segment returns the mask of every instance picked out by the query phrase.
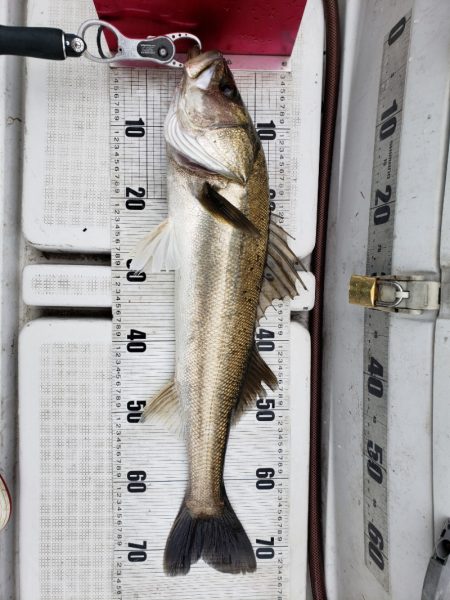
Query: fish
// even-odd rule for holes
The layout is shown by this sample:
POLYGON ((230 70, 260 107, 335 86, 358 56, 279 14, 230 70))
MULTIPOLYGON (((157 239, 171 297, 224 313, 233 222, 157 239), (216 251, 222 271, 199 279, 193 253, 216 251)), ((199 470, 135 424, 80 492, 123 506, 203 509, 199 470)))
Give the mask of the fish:
POLYGON ((131 268, 140 271, 175 270, 175 322, 176 356, 174 377, 147 405, 142 418, 159 418, 185 438, 188 463, 188 480, 183 501, 168 536, 164 554, 164 571, 169 576, 185 575, 200 558, 222 573, 242 574, 255 572, 256 561, 252 544, 227 496, 223 476, 227 443, 231 427, 258 397, 266 397, 266 388, 277 389, 277 378, 259 354, 255 344, 255 326, 275 299, 294 298, 297 294, 297 258, 287 244, 287 235, 270 212, 268 173, 263 148, 227 63, 220 51, 211 50, 192 57, 185 63, 181 82, 173 98, 164 124, 167 158, 168 218, 137 245, 131 268))

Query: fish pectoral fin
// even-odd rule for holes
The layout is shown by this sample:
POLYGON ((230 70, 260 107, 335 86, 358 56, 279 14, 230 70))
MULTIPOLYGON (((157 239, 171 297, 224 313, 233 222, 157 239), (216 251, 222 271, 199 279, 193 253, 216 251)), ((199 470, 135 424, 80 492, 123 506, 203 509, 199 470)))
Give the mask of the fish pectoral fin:
POLYGON ((276 376, 260 355, 255 345, 254 345, 251 352, 247 373, 241 393, 240 397, 235 407, 232 420, 235 424, 240 418, 246 409, 251 408, 258 397, 266 397, 267 393, 262 384, 266 384, 271 390, 275 390, 278 384, 276 376))
POLYGON ((171 221, 168 217, 138 243, 133 254, 130 268, 134 271, 140 272, 146 270, 153 273, 177 269, 180 263, 179 258, 179 253, 174 228, 171 221))
POLYGON ((149 417, 153 417, 160 422, 168 430, 182 437, 184 432, 181 406, 176 388, 175 381, 171 381, 162 388, 147 404, 142 414, 141 422, 146 421, 149 417))
POLYGON ((236 228, 242 230, 255 237, 261 235, 256 227, 246 216, 242 211, 237 208, 216 190, 206 181, 201 191, 199 200, 202 206, 213 216, 224 221, 236 228))
POLYGON ((300 261, 289 247, 287 243, 287 234, 284 229, 275 223, 272 217, 269 228, 269 235, 266 265, 264 271, 263 282, 261 290, 259 304, 257 310, 257 320, 259 320, 274 300, 288 298, 292 299, 298 294, 297 287, 297 281, 306 289, 304 284, 296 269, 297 264, 301 265, 300 261))

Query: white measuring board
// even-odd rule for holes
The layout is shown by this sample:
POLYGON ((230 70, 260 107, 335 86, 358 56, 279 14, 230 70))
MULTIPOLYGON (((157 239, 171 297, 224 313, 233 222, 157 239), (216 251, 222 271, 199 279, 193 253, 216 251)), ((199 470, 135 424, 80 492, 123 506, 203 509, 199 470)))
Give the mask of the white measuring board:
MULTIPOLYGON (((184 494, 187 472, 183 442, 150 421, 142 425, 138 420, 146 401, 172 378, 175 364, 174 321, 174 273, 139 275, 129 271, 127 261, 137 242, 167 216, 166 165, 163 123, 180 73, 173 70, 114 69, 110 75, 111 110, 112 242, 113 371, 112 417, 113 429, 113 466, 114 560, 113 597, 127 599, 155 597, 160 600, 225 598, 272 600, 289 598, 289 459, 290 443, 289 420, 289 303, 276 302, 260 325, 273 334, 273 338, 258 339, 261 354, 277 375, 280 387, 265 400, 260 400, 231 432, 226 455, 225 480, 228 495, 252 542, 257 556, 257 570, 254 574, 236 576, 221 574, 199 560, 185 577, 166 577, 162 567, 164 545, 184 494)), ((291 77, 289 73, 269 73, 240 72, 235 74, 237 85, 259 132, 267 158, 273 207, 288 224, 290 209, 290 138, 288 102, 291 77)))
MULTIPOLYGON (((388 506, 388 433, 389 379, 388 375, 390 320, 389 313, 366 309, 364 320, 364 390, 363 395, 364 411, 363 440, 364 462, 364 515, 365 561, 367 566, 388 592, 389 589, 389 529, 388 506)), ((369 222, 366 271, 368 275, 390 275, 392 270, 392 260, 395 208, 404 93, 410 34, 411 12, 392 25, 385 38, 380 80, 374 150, 369 222)))

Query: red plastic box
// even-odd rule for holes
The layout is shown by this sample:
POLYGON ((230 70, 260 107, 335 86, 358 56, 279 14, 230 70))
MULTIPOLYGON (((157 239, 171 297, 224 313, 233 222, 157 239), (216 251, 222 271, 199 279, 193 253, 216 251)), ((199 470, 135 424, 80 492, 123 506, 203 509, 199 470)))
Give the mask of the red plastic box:
POLYGON ((115 26, 126 36, 136 38, 144 38, 150 35, 161 35, 174 32, 191 32, 199 37, 205 50, 217 49, 226 54, 269 56, 290 56, 307 0, 228 0, 212 2, 211 0, 178 0, 171 2, 164 0, 94 0, 100 19, 107 21, 115 26))

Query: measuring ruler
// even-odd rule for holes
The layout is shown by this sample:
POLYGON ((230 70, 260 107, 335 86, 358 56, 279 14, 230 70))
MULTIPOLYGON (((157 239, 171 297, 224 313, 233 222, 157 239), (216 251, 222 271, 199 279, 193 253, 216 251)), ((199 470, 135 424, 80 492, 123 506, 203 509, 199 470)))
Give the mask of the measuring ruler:
MULTIPOLYGON (((364 487, 364 515, 365 563, 385 589, 389 591, 389 538, 388 515, 388 418, 389 378, 388 370, 389 356, 390 313, 366 309, 364 323, 364 378, 363 411, 364 487)), ((393 25, 384 42, 376 124, 368 235, 366 273, 370 275, 390 275, 392 271, 392 260, 399 154, 403 112, 403 104, 410 35, 411 12, 393 25)))
MULTIPOLYGON (((288 598, 289 566, 289 446, 290 442, 288 385, 289 379, 289 304, 282 301, 274 303, 256 330, 256 345, 278 378, 279 388, 265 399, 260 399, 231 432, 226 455, 225 482, 229 497, 254 547, 258 565, 255 573, 243 576, 223 575, 199 560, 186 577, 166 577, 163 572, 163 553, 168 533, 177 514, 185 491, 187 468, 184 442, 150 420, 142 425, 139 420, 147 401, 173 377, 175 361, 174 296, 174 273, 140 274, 130 270, 130 257, 137 243, 167 216, 165 145, 162 125, 181 73, 172 70, 114 69, 110 77, 111 115, 112 238, 113 378, 112 404, 113 458, 114 566, 113 597, 128 599, 153 597, 170 600, 244 598, 271 600, 288 598)), ((290 96, 290 73, 242 72, 236 75, 236 83, 254 121, 265 151, 269 173, 271 207, 288 225, 290 212, 290 133, 288 100, 290 96)))

